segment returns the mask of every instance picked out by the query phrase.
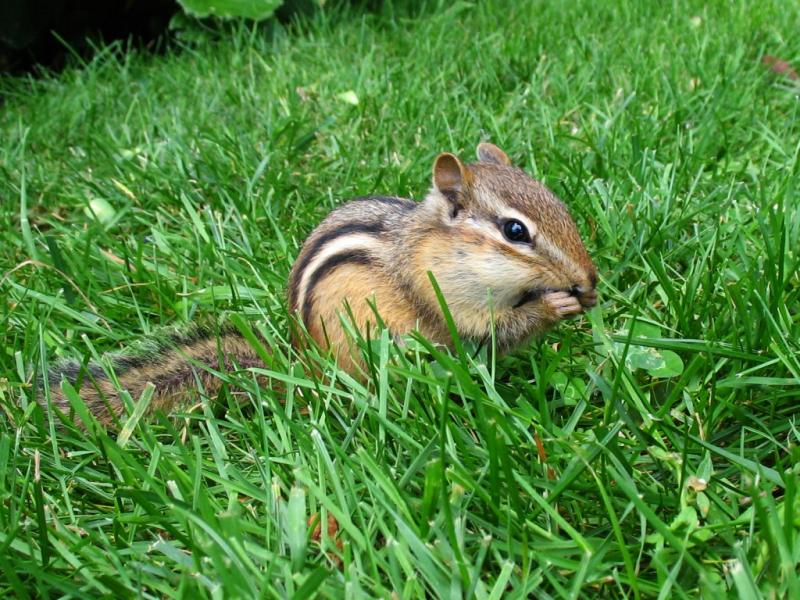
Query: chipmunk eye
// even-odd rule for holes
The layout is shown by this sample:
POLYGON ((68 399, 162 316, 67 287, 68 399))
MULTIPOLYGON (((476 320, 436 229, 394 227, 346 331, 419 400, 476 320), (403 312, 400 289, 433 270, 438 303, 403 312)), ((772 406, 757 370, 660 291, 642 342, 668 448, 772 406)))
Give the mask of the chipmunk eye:
POLYGON ((530 243, 531 239, 528 231, 525 225, 517 219, 508 219, 503 225, 502 229, 505 236, 509 241, 517 243, 530 243))

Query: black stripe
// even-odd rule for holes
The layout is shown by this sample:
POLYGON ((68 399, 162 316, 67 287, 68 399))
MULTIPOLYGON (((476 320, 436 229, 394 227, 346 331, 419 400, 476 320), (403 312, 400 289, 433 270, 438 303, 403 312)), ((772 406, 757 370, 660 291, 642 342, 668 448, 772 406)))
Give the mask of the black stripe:
POLYGON ((523 293, 516 304, 512 307, 515 309, 520 307, 530 302, 535 302, 539 300, 547 290, 539 288, 534 288, 523 293))
POLYGON ((301 283, 303 274, 310 263, 322 248, 326 244, 339 237, 354 233, 363 233, 371 235, 379 235, 385 230, 382 222, 377 221, 370 223, 349 223, 321 235, 309 244, 302 256, 296 264, 293 270, 294 276, 290 282, 290 295, 291 303, 290 310, 296 310, 294 304, 298 298, 298 287, 301 283))
POLYGON ((302 317, 306 327, 310 327, 310 321, 314 289, 318 282, 337 267, 343 264, 370 264, 373 260, 372 255, 366 250, 360 249, 343 252, 333 255, 323 262, 314 272, 309 279, 305 294, 302 310, 302 317))

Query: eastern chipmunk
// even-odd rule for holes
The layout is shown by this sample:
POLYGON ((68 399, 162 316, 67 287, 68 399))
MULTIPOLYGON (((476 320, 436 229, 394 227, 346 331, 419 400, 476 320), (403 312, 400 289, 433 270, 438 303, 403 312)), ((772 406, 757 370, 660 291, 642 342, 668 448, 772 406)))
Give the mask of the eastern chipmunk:
MULTIPOLYGON (((363 335, 376 329, 375 309, 395 339, 416 330, 435 343, 450 345, 451 337, 429 276, 433 273, 462 339, 481 342, 490 338, 493 325, 499 351, 507 351, 565 318, 596 305, 597 273, 566 207, 550 190, 511 164, 506 154, 493 144, 481 143, 477 148, 478 163, 464 164, 453 154, 441 153, 433 164, 433 186, 422 202, 396 197, 375 196, 356 199, 332 211, 308 237, 292 269, 288 287, 288 305, 320 348, 331 349, 340 367, 356 374, 362 362, 341 320, 348 317, 363 335)), ((137 399, 148 381, 156 386, 149 410, 169 410, 200 379, 206 391, 214 394, 220 382, 206 370, 193 368, 198 364, 218 368, 222 355, 227 369, 262 365, 254 349, 233 330, 227 329, 220 333, 198 331, 175 337, 144 351, 109 355, 121 387, 137 399)), ((124 408, 116 388, 99 365, 90 363, 85 370, 81 395, 91 410, 104 425, 112 424, 124 408)), ((69 406, 60 389, 61 377, 75 382, 81 369, 76 360, 57 364, 49 375, 52 403, 66 413, 69 406)), ((294 344, 303 344, 308 336, 294 335, 294 344)))

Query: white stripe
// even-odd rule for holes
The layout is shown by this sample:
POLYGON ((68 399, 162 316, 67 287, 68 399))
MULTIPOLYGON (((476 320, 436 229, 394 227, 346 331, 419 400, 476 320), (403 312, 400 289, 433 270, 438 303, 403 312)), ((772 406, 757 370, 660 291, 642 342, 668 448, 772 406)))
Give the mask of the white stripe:
POLYGON ((375 237, 367 234, 355 233, 338 237, 323 245, 301 275, 300 284, 298 287, 298 297, 297 306, 301 312, 304 305, 309 280, 314 273, 326 260, 335 255, 344 252, 356 250, 373 250, 380 244, 375 237))
MULTIPOLYGON (((472 218, 466 220, 468 224, 482 231, 490 237, 505 244, 512 245, 519 251, 524 251, 525 246, 511 242, 507 240, 496 223, 486 220, 480 220, 472 218)), ((530 236, 536 244, 538 229, 533 221, 521 213, 511 208, 504 206, 501 216, 502 219, 514 219, 518 220, 524 224, 528 230, 530 236)), ((538 239, 542 239, 540 235, 538 239)))
POLYGON ((506 219, 512 218, 521 221, 527 228, 531 239, 535 238, 538 234, 538 226, 526 216, 518 211, 506 206, 504 207, 502 217, 506 219))
POLYGON ((516 219, 525 224, 534 243, 532 249, 520 244, 515 244, 506 239, 498 226, 494 222, 474 219, 468 219, 467 223, 498 241, 514 247, 518 251, 526 252, 530 254, 535 254, 537 250, 546 252, 554 262, 575 268, 575 262, 560 249, 558 245, 553 243, 545 236, 539 232, 536 224, 523 214, 505 205, 500 216, 504 219, 516 219))

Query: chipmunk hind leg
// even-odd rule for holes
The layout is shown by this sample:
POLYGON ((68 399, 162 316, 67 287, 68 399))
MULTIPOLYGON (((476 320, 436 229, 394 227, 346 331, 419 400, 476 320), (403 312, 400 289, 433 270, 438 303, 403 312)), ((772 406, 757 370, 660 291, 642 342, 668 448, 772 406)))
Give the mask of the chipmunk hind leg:
POLYGON ((331 351, 339 367, 353 375, 365 366, 361 353, 346 324, 351 323, 356 333, 366 338, 375 337, 379 329, 378 313, 380 319, 393 335, 402 335, 415 329, 417 319, 412 307, 397 298, 396 286, 367 266, 355 264, 340 265, 333 273, 318 282, 313 291, 312 306, 306 326, 311 336, 320 347, 331 351))

